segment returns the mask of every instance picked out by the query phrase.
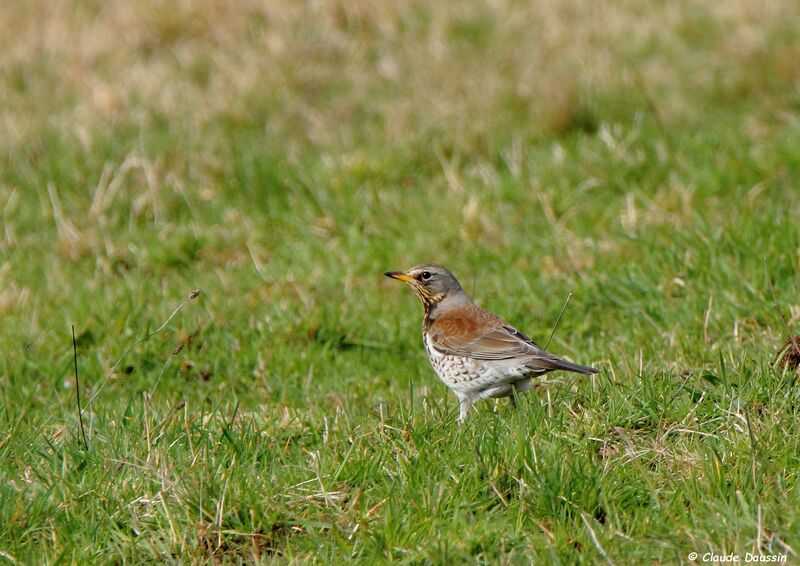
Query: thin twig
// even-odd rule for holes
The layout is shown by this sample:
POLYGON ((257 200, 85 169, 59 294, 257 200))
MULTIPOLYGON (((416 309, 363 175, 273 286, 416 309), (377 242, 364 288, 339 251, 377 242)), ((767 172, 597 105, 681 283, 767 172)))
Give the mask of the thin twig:
POLYGON ((151 399, 164 373, 172 358, 181 352, 183 348, 183 344, 178 344, 175 349, 171 352, 164 364, 151 389, 149 393, 149 396, 151 399))
POLYGON ((137 347, 155 335, 162 331, 177 313, 190 301, 200 295, 201 291, 197 289, 191 292, 188 298, 183 301, 158 328, 141 339, 136 342, 125 351, 111 368, 104 380, 89 400, 83 410, 84 411, 88 408, 100 393, 111 377, 118 366, 127 355, 137 347))
POLYGON ((80 395, 80 391, 77 356, 77 347, 75 335, 74 323, 72 326, 72 333, 73 353, 74 363, 75 385, 76 391, 77 409, 79 420, 80 429, 85 451, 88 451, 88 444, 86 439, 82 415, 80 395))
MULTIPOLYGON (((664 412, 669 407, 679 394, 684 388, 692 376, 691 372, 687 374, 680 385, 674 393, 670 399, 664 407, 664 412)), ((662 415, 663 417, 663 412, 662 415)))
POLYGON ((561 320, 565 310, 570 301, 574 293, 570 292, 563 306, 562 307, 554 326, 546 343, 543 349, 546 350, 549 345, 561 320))

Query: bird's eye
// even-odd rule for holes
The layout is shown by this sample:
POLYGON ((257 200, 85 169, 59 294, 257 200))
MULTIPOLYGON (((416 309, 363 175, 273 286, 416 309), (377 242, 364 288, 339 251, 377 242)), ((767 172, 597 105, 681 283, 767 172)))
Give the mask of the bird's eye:
POLYGON ((432 274, 428 271, 423 271, 421 275, 422 280, 424 280, 426 281, 431 279, 432 278, 432 274))

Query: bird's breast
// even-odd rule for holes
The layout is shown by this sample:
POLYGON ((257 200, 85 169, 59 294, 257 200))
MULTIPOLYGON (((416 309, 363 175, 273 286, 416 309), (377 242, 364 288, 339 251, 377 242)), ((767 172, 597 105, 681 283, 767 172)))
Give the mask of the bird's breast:
POLYGON ((424 333, 424 343, 426 350, 428 354, 431 359, 444 357, 446 353, 440 352, 435 346, 431 337, 428 333, 424 333))

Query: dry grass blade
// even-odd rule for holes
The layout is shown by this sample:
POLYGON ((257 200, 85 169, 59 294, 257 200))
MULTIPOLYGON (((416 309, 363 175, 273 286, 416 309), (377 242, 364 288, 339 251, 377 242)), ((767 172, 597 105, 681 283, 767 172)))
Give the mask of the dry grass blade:
POLYGON ((543 349, 547 349, 556 331, 566 309, 573 295, 573 292, 570 292, 565 302, 560 311, 556 321, 552 330, 543 348, 543 349))
POLYGON ((614 566, 614 562, 612 561, 603 547, 600 543, 594 530, 591 525, 590 520, 585 512, 581 512, 581 517, 589 533, 593 543, 595 547, 609 566, 614 566))
POLYGON ((187 298, 178 305, 169 316, 158 328, 136 342, 124 351, 111 368, 106 377, 83 408, 85 412, 88 408, 97 397, 108 382, 116 369, 126 356, 137 347, 162 331, 183 307, 189 302, 199 296, 201 292, 199 289, 194 289, 187 298))

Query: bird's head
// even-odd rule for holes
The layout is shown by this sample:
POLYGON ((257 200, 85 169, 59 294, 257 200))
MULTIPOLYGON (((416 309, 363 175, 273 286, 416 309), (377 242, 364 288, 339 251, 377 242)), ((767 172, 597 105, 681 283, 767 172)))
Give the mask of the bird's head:
POLYGON ((452 273, 442 266, 431 264, 423 264, 404 271, 385 272, 385 276, 404 282, 409 285, 427 309, 440 303, 449 297, 462 296, 464 292, 459 282, 452 273))

